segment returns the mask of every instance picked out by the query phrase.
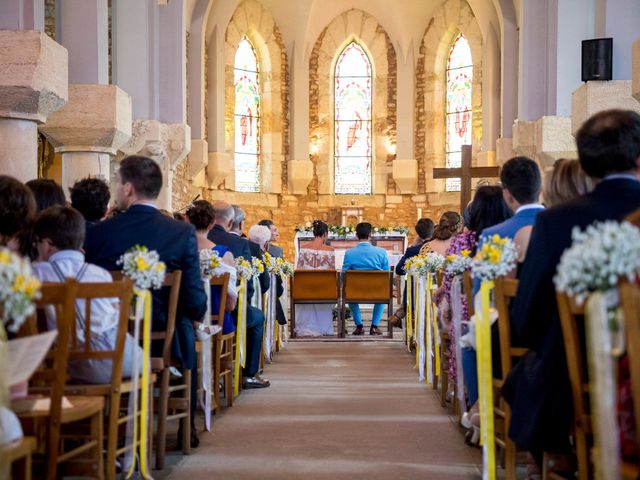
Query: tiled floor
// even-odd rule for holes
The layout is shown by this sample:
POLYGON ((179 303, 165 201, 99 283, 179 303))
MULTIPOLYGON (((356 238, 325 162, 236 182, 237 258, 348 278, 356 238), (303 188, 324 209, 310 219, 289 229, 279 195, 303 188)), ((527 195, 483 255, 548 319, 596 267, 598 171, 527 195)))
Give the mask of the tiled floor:
POLYGON ((411 358, 400 342, 303 342, 291 341, 264 370, 273 385, 268 389, 243 391, 233 407, 214 417, 214 433, 200 433, 201 445, 189 456, 170 455, 169 464, 163 472, 154 472, 154 478, 185 479, 332 479, 480 479, 481 451, 466 446, 458 426, 441 406, 435 392, 418 382, 411 358))

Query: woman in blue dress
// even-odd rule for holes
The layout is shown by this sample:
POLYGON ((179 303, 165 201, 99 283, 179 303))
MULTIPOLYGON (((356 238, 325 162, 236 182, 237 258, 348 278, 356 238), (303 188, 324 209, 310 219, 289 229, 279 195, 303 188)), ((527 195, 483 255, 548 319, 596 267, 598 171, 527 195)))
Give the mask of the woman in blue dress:
MULTIPOLYGON (((196 237, 199 251, 209 249, 217 252, 221 260, 220 270, 225 273, 229 273, 230 277, 228 285, 224 318, 222 324, 222 333, 234 332, 235 328, 231 314, 236 305, 238 295, 236 285, 237 276, 236 278, 235 260, 233 255, 226 246, 220 245, 216 245, 207 238, 208 233, 213 227, 215 219, 215 213, 212 205, 207 200, 197 200, 187 209, 186 214, 187 219, 196 228, 196 237)), ((219 286, 213 286, 211 289, 211 311, 214 312, 218 311, 221 299, 221 291, 219 286)), ((207 332, 205 327, 196 326, 197 331, 202 331, 206 334, 214 334, 215 332, 211 330, 207 332)))

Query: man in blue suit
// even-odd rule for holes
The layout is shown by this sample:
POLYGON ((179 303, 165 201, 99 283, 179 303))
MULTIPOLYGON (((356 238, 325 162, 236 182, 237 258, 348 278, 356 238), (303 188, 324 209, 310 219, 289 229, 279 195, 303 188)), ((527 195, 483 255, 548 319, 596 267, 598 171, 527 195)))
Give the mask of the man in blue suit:
MULTIPOLYGON (((382 248, 373 246, 370 241, 372 226, 370 223, 359 223, 356 227, 356 234, 360 242, 357 246, 348 250, 345 254, 342 270, 380 270, 389 271, 388 259, 386 251, 382 248)), ((382 314, 384 308, 384 304, 375 304, 373 311, 372 322, 370 330, 370 335, 381 335, 382 331, 378 327, 382 314)), ((363 335, 364 331, 359 304, 353 303, 349 303, 350 308, 357 328, 351 333, 354 335, 363 335)))
MULTIPOLYGON (((156 201, 162 187, 162 173, 157 163, 149 158, 141 156, 129 156, 122 161, 117 175, 116 200, 117 207, 126 211, 108 220, 98 223, 87 231, 85 243, 86 261, 100 266, 108 270, 122 270, 116 261, 133 246, 140 245, 158 252, 161 261, 165 263, 168 271, 181 270, 182 276, 172 351, 173 357, 182 362, 183 368, 192 370, 192 426, 196 403, 197 373, 194 322, 201 321, 206 312, 207 301, 200 275, 199 256, 194 226, 165 217, 158 209, 156 201)), ((167 289, 153 291, 152 329, 158 331, 166 330, 168 299, 167 289)), ((197 447, 198 440, 193 427, 191 445, 197 447)))

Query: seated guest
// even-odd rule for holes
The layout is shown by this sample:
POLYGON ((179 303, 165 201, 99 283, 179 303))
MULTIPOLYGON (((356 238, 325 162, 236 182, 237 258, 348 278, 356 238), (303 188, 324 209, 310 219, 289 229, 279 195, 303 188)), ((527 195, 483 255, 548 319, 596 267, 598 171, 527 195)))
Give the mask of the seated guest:
MULTIPOLYGON (((112 278, 108 271, 98 266, 86 262, 81 249, 85 236, 85 222, 81 214, 74 208, 56 205, 48 208, 41 212, 33 227, 33 233, 40 260, 33 264, 34 275, 43 282, 63 282, 68 278, 74 278, 80 283, 111 282, 112 278)), ((119 304, 107 298, 100 298, 91 300, 90 313, 90 321, 91 339, 85 339, 85 300, 78 300, 76 311, 76 336, 81 345, 89 340, 92 351, 107 350, 115 350, 116 346, 119 317, 119 304)), ((112 381, 112 360, 93 360, 69 360, 68 371, 73 380, 83 383, 106 384, 112 381)), ((133 373, 134 351, 140 348, 129 334, 126 334, 122 367, 123 378, 129 378, 133 373)), ((49 329, 56 329, 55 311, 51 308, 46 311, 49 329)), ((142 363, 141 349, 139 359, 142 363)))
MULTIPOLYGON (((416 223, 415 228, 417 235, 417 237, 413 244, 409 246, 399 261, 395 268, 395 274, 401 276, 406 274, 405 268, 405 264, 408 259, 419 254, 421 248, 424 243, 432 239, 434 232, 434 224, 432 220, 427 218, 422 218, 416 223)), ((401 328, 402 324, 402 319, 405 318, 406 312, 406 289, 403 295, 403 304, 387 319, 396 327, 401 328)))
MULTIPOLYGON (((314 220, 313 225, 314 240, 301 244, 296 269, 311 270, 335 270, 335 253, 332 247, 327 244, 329 229, 327 224, 320 220, 314 220)), ((334 334, 332 313, 333 305, 329 304, 304 304, 295 306, 296 321, 295 332, 297 336, 313 336, 330 335, 334 334)))
MULTIPOLYGON (((265 258, 263 254, 265 250, 259 246, 256 242, 250 239, 247 239, 243 232, 245 227, 245 220, 246 216, 244 210, 238 205, 232 205, 234 212, 234 220, 229 231, 230 234, 242 237, 248 241, 251 257, 247 259, 252 261, 252 258, 256 258, 261 261, 265 258)), ((265 293, 270 288, 270 280, 269 273, 265 270, 259 275, 258 280, 261 294, 265 293)), ((253 297, 250 297, 254 306, 258 306, 257 290, 255 290, 253 297)))
POLYGON ((269 243, 269 247, 268 252, 274 257, 283 257, 283 252, 282 248, 273 243, 278 241, 279 236, 279 232, 277 227, 272 220, 266 219, 262 219, 258 224, 269 228, 271 235, 269 243))
POLYGON ((592 192, 539 213, 532 234, 526 259, 520 273, 520 286, 511 307, 512 332, 531 351, 522 358, 510 373, 503 388, 503 395, 512 407, 510 435, 520 450, 530 450, 540 465, 543 451, 563 453, 567 451, 572 414, 572 398, 553 280, 561 255, 572 243, 571 233, 575 227, 584 228, 596 221, 619 220, 640 207, 640 115, 632 111, 610 110, 597 113, 585 122, 575 135, 581 165, 586 174, 599 180, 592 192))
MULTIPOLYGON (((382 248, 373 246, 370 241, 372 230, 372 224, 363 222, 356 225, 356 235, 360 242, 357 246, 346 251, 344 258, 342 271, 355 270, 378 270, 389 271, 388 259, 386 251, 382 248)), ((372 320, 369 335, 381 335, 382 331, 378 327, 382 314, 384 308, 384 304, 374 304, 372 320)), ((364 331, 359 304, 355 303, 348 303, 350 307, 356 327, 352 334, 355 335, 363 335, 364 331)))
MULTIPOLYGON (((148 157, 131 156, 122 160, 117 174, 116 205, 125 211, 110 219, 100 222, 88 230, 84 246, 87 260, 109 270, 119 270, 123 267, 116 262, 124 253, 138 244, 158 252, 161 261, 165 263, 168 271, 181 270, 182 274, 172 354, 175 359, 181 362, 183 368, 192 370, 192 378, 197 378, 194 322, 199 322, 207 311, 207 300, 200 274, 199 256, 194 226, 176 221, 160 213, 156 201, 163 184, 162 173, 157 163, 148 157)), ((164 289, 153 292, 152 328, 160 332, 166 328, 168 301, 168 290, 164 289)), ((197 381, 192 383, 192 425, 195 411, 197 381)), ((198 446, 196 430, 192 428, 191 446, 198 446)))
MULTIPOLYGON (((261 251, 260 253, 267 253, 269 247, 269 243, 272 237, 272 232, 267 226, 261 225, 253 225, 249 231, 249 238, 250 242, 258 245, 261 251)), ((284 291, 282 279, 279 275, 275 275, 276 286, 275 284, 276 292, 276 319, 280 325, 286 325, 286 319, 283 308, 281 304, 280 298, 284 291)), ((265 272, 268 274, 266 267, 265 272)))
POLYGON ((53 180, 49 179, 35 179, 27 182, 26 185, 32 192, 36 200, 37 208, 38 212, 39 212, 53 205, 61 205, 63 206, 67 204, 66 198, 62 187, 53 180))
POLYGON ((429 252, 435 252, 444 256, 449 247, 454 236, 462 230, 463 225, 461 217, 457 212, 447 211, 441 217, 438 224, 435 228, 433 238, 427 242, 424 243, 420 250, 420 254, 424 255, 429 252))
MULTIPOLYGON (((236 285, 237 279, 233 254, 229 251, 228 247, 214 244, 207 237, 214 224, 214 210, 212 205, 208 201, 202 200, 196 200, 187 210, 185 216, 188 220, 196 229, 196 237, 199 251, 207 249, 217 252, 221 260, 221 267, 225 273, 230 273, 227 295, 227 299, 225 308, 226 312, 221 325, 223 333, 228 333, 234 331, 234 327, 231 312, 235 309, 238 295, 236 285)), ((219 286, 213 286, 211 289, 211 308, 213 313, 217 312, 220 307, 221 292, 219 286)), ((198 331, 204 331, 204 326, 201 322, 197 324, 198 331)))
MULTIPOLYGON (((243 388, 264 388, 270 386, 270 382, 258 375, 264 330, 264 316, 260 310, 248 304, 247 309, 246 327, 247 354, 246 365, 243 371, 243 388)), ((250 261, 252 256, 248 240, 241 237, 237 227, 232 234, 230 230, 234 224, 235 214, 234 208, 228 203, 221 201, 217 201, 213 203, 215 214, 215 224, 208 237, 214 244, 227 246, 236 259, 241 256, 245 259, 250 261)), ((247 299, 252 298, 254 293, 253 285, 250 281, 247 285, 247 299)), ((236 307, 234 314, 236 321, 238 312, 236 307)))
POLYGON ((31 249, 30 232, 31 224, 35 218, 37 207, 35 199, 30 189, 16 179, 10 176, 0 175, 0 246, 4 246, 17 253, 26 256, 31 249))
POLYGON ((77 181, 70 189, 71 205, 83 215, 88 229, 106 217, 108 212, 108 205, 111 197, 109 187, 104 180, 97 178, 89 178, 91 177, 77 181))

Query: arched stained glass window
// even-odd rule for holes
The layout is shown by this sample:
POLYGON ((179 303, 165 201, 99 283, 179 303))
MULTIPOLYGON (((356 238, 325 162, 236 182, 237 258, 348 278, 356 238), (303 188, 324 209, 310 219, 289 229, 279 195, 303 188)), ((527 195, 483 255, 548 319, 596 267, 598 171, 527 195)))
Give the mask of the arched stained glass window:
MULTIPOLYGON (((451 168, 461 167, 461 155, 462 145, 471 144, 472 110, 472 79, 473 71, 471 51, 467 40, 460 32, 453 42, 448 57, 446 75, 447 86, 446 93, 446 167, 451 168)), ((460 179, 446 179, 446 191, 460 191, 460 179)))
POLYGON ((242 37, 235 55, 234 69, 235 103, 234 117, 235 125, 235 190, 243 192, 260 192, 260 120, 261 104, 258 60, 254 48, 246 37, 242 37))
POLYGON ((372 172, 372 69, 370 61, 361 46, 352 41, 340 54, 335 66, 334 115, 335 194, 371 194, 372 172))

